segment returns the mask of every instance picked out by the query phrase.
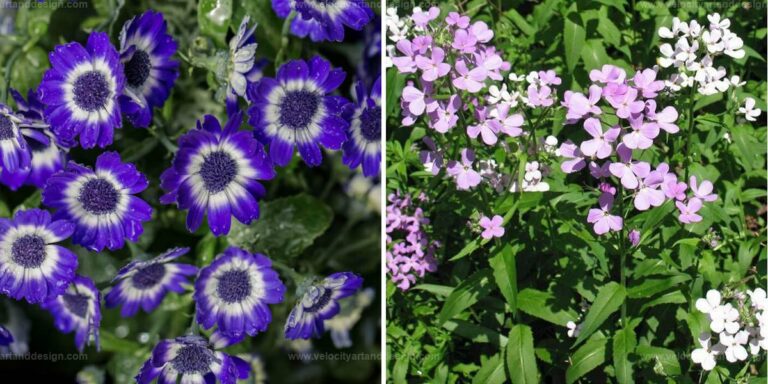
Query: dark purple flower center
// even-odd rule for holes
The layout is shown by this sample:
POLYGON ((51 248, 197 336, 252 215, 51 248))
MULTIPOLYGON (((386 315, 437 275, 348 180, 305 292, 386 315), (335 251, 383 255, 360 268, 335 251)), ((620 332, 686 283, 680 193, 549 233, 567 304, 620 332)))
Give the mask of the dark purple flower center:
POLYGON ((208 348, 198 345, 186 345, 179 349, 176 356, 171 361, 172 367, 182 374, 203 373, 210 371, 210 366, 214 359, 212 352, 208 348))
POLYGON ((360 127, 362 136, 368 141, 380 141, 381 137, 381 108, 378 106, 365 108, 360 116, 361 127, 360 127))
POLYGON ((331 299, 333 291, 325 287, 320 286, 317 286, 310 288, 314 291, 311 291, 307 294, 313 295, 313 304, 309 307, 304 309, 307 312, 313 313, 323 308, 328 304, 331 299))
POLYGON ((35 268, 40 266, 44 261, 46 257, 45 248, 46 244, 43 238, 37 235, 25 235, 15 240, 12 246, 11 253, 12 259, 15 263, 24 267, 25 268, 35 268))
POLYGON ((89 298, 85 295, 64 293, 62 296, 64 303, 65 307, 72 313, 81 318, 85 318, 87 313, 88 307, 88 302, 89 298))
POLYGON ((75 104, 82 109, 89 112, 93 112, 105 107, 111 94, 110 88, 106 78, 102 72, 92 70, 81 75, 75 80, 73 92, 75 104))
POLYGON ((237 175, 238 169, 236 161, 227 153, 223 151, 217 151, 211 153, 206 156, 200 170, 200 174, 207 190, 211 193, 217 193, 226 189, 230 182, 234 180, 237 175))
POLYGON ((119 194, 111 182, 101 178, 95 178, 88 181, 82 186, 78 200, 86 211, 95 215, 101 215, 114 212, 118 204, 119 194))
POLYGON ((125 65, 125 74, 127 83, 133 87, 139 87, 144 84, 148 77, 149 77, 152 66, 149 55, 144 50, 136 50, 130 60, 125 65))
POLYGON ((293 129, 304 129, 311 123, 317 111, 321 101, 321 97, 316 93, 305 90, 288 91, 280 103, 280 123, 293 129))
POLYGON ((252 289, 249 275, 246 270, 231 270, 223 273, 219 278, 217 288, 218 295, 225 303, 233 303, 242 301, 244 298, 248 297, 252 289))
POLYGON ((165 275, 165 265, 160 263, 153 263, 136 271, 136 272, 132 277, 133 286, 140 289, 146 289, 154 287, 159 282, 160 282, 165 275))
POLYGON ((0 113, 0 140, 7 140, 15 137, 13 127, 13 123, 9 117, 0 113))

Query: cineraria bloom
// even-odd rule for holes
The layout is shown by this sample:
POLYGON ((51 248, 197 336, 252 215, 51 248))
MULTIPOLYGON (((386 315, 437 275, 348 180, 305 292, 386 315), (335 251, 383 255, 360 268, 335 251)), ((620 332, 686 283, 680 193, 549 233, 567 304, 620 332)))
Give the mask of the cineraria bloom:
POLYGON ((39 303, 46 299, 57 296, 63 292, 74 278, 78 263, 77 256, 69 250, 56 244, 72 235, 75 226, 70 222, 63 220, 52 221, 49 212, 38 209, 16 211, 12 219, 0 218, 0 292, 18 300, 23 298, 32 303, 39 303))
POLYGON ((272 0, 272 8, 280 18, 285 19, 292 13, 297 13, 291 23, 290 29, 293 34, 303 38, 309 36, 313 42, 330 41, 340 42, 344 40, 344 27, 346 26, 354 30, 362 30, 365 25, 369 23, 375 14, 364 0, 272 0))
POLYGON ((74 278, 68 288, 60 295, 49 299, 41 305, 53 315, 56 328, 63 333, 75 332, 75 343, 80 353, 87 343, 93 342, 97 350, 100 350, 99 335, 99 329, 101 320, 100 303, 100 292, 89 278, 77 275, 74 278))
POLYGON ((316 55, 308 62, 301 60, 292 60, 282 65, 278 70, 276 78, 264 78, 249 87, 248 96, 253 104, 248 111, 250 117, 249 122, 254 128, 254 134, 262 143, 269 146, 269 155, 277 165, 284 166, 290 162, 295 146, 308 166, 318 166, 322 161, 322 153, 318 144, 333 150, 339 150, 346 138, 346 134, 349 124, 341 115, 351 104, 344 97, 327 95, 339 87, 346 76, 345 72, 339 68, 331 70, 330 63, 316 55))
POLYGON ((284 331, 286 339, 305 339, 321 337, 325 330, 324 322, 339 313, 340 309, 339 300, 352 295, 358 291, 362 285, 363 279, 354 273, 348 272, 337 272, 304 288, 303 294, 290 313, 286 322, 284 331))
POLYGON ((613 152, 613 148, 611 144, 616 141, 621 131, 619 127, 613 127, 604 132, 603 131, 600 120, 596 118, 587 118, 584 123, 584 128, 593 138, 593 139, 582 142, 580 146, 580 149, 583 154, 589 157, 595 156, 599 159, 604 159, 610 156, 613 152))
POLYGON ((677 217, 682 223, 687 224, 700 222, 703 218, 697 213, 702 207, 702 201, 697 198, 690 198, 687 203, 685 203, 677 200, 675 204, 681 214, 677 217))
POLYGON ((72 221, 76 228, 72 238, 73 243, 81 245, 92 251, 100 251, 106 247, 110 250, 122 249, 126 239, 136 242, 143 232, 142 222, 150 220, 152 213, 152 207, 136 195, 148 187, 148 179, 132 164, 123 162, 117 152, 105 152, 96 159, 95 170, 70 161, 64 170, 51 176, 42 194, 42 203, 57 210, 53 219, 64 219, 72 221))
POLYGON ((14 340, 13 336, 9 330, 5 327, 1 325, 0 326, 0 346, 7 346, 14 342, 14 340))
MULTIPOLYGON (((44 120, 43 115, 44 105, 38 100, 36 89, 30 89, 28 93, 28 102, 16 89, 9 89, 10 92, 16 103, 19 115, 23 120, 20 126, 20 131, 25 141, 31 157, 29 167, 16 169, 15 173, 8 168, 3 169, 0 173, 0 181, 14 191, 23 185, 31 185, 39 188, 43 188, 49 177, 63 168, 66 156, 64 151, 60 146, 49 126, 44 120)), ((0 149, 5 155, 5 143, 0 143, 0 149)), ((0 127, 4 116, 0 114, 0 127)))
POLYGON ((138 384, 148 384, 157 379, 157 383, 165 384, 176 383, 179 378, 181 383, 212 383, 233 384, 240 380, 248 379, 250 369, 248 363, 238 357, 214 350, 213 346, 205 338, 195 335, 189 335, 170 339, 161 340, 154 348, 150 357, 143 365, 135 379, 138 384))
POLYGON ((602 193, 598 200, 600 208, 598 209, 590 209, 588 214, 587 221, 590 223, 594 224, 594 230, 596 234, 601 235, 611 231, 620 231, 623 227, 623 218, 619 216, 613 215, 610 212, 613 206, 613 196, 609 193, 602 193))
POLYGON ((348 139, 343 146, 343 163, 353 169, 362 163, 363 174, 367 177, 379 176, 381 156, 381 79, 377 78, 368 94, 362 82, 358 81, 356 88, 357 105, 352 116, 349 130, 348 139))
POLYGON ((141 308, 148 313, 154 310, 161 302, 168 292, 184 293, 187 282, 187 277, 197 274, 197 268, 191 265, 174 263, 169 262, 187 253, 190 248, 173 248, 152 259, 144 261, 133 261, 120 269, 112 282, 118 281, 105 297, 106 308, 112 308, 118 305, 122 305, 121 316, 126 317, 133 316, 141 308))
POLYGON ((120 60, 123 64, 125 79, 125 87, 119 99, 121 109, 135 127, 148 127, 151 122, 153 108, 162 106, 170 94, 170 91, 179 75, 179 63, 171 58, 177 50, 177 44, 167 32, 167 26, 162 14, 154 11, 150 10, 127 21, 120 32, 120 60))
POLYGON ((29 168, 31 159, 29 148, 19 125, 23 121, 7 106, 0 103, 0 166, 4 171, 13 172, 29 168))
POLYGON ((40 99, 46 105, 45 116, 55 134, 64 143, 71 143, 78 135, 82 148, 105 147, 113 143, 114 129, 121 127, 121 114, 118 98, 123 92, 125 80, 124 70, 117 51, 111 44, 106 33, 92 31, 85 47, 75 42, 57 46, 49 56, 51 68, 46 71, 38 91, 40 99))
POLYGON ((500 215, 495 215, 490 219, 486 216, 482 216, 479 221, 479 226, 484 230, 481 234, 482 238, 486 239, 490 239, 494 237, 503 237, 505 230, 503 226, 503 219, 500 215))
POLYGON ((255 55, 258 44, 256 43, 254 33, 257 26, 255 22, 252 28, 248 29, 248 24, 251 16, 246 15, 242 20, 239 26, 238 31, 232 38, 229 43, 229 58, 227 70, 227 77, 226 104, 227 114, 231 116, 239 110, 238 103, 238 97, 246 97, 247 87, 251 84, 259 80, 262 76, 262 69, 268 63, 264 60, 256 61, 255 55))
POLYGON ((160 203, 167 204, 176 203, 180 210, 188 210, 186 225, 188 230, 193 231, 198 229, 207 211, 208 217, 208 224, 213 234, 217 236, 229 233, 232 215, 242 223, 248 224, 259 217, 258 199, 264 196, 266 192, 258 180, 269 180, 275 176, 275 172, 260 143, 255 140, 249 131, 239 130, 243 114, 235 113, 223 128, 215 117, 211 115, 204 116, 202 122, 197 121, 197 128, 188 132, 179 138, 180 147, 173 160, 172 166, 161 174, 161 187, 167 193, 160 198, 160 203))
POLYGON ((462 190, 468 190, 473 188, 479 184, 482 180, 481 175, 476 171, 472 167, 475 157, 474 151, 467 148, 461 149, 461 162, 451 160, 447 166, 447 172, 450 176, 454 177, 457 185, 457 189, 462 190))
POLYGON ((239 338, 247 334, 252 336, 267 329, 272 317, 268 304, 281 303, 284 299, 285 287, 272 267, 270 259, 259 253, 253 254, 239 248, 229 247, 209 265, 201 270, 195 284, 194 299, 197 304, 196 319, 205 330, 218 325, 217 331, 228 338, 239 338))

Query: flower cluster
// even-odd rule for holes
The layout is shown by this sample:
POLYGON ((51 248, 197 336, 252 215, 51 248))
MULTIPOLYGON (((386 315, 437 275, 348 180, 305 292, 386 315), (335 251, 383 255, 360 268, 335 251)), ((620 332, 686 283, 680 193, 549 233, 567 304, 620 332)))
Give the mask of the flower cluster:
POLYGON ((664 68, 674 67, 677 72, 672 74, 665 84, 670 91, 675 92, 684 88, 695 87, 698 92, 704 96, 727 91, 729 87, 742 85, 738 76, 727 78, 727 72, 724 66, 715 67, 715 60, 720 56, 725 55, 737 59, 744 58, 743 40, 730 30, 730 19, 722 18, 717 12, 706 16, 709 22, 708 26, 703 26, 695 20, 688 22, 682 21, 675 16, 671 29, 665 26, 658 29, 658 35, 665 39, 676 39, 674 45, 666 42, 660 46, 660 56, 657 63, 664 68))
POLYGON ((705 298, 698 299, 695 304, 697 310, 708 315, 710 332, 702 332, 698 339, 700 347, 693 350, 691 357, 692 361, 708 371, 714 369, 720 356, 724 356, 729 363, 747 360, 748 353, 755 356, 768 349, 768 299, 763 287, 744 292, 738 291, 729 292, 726 296, 714 289, 708 291, 705 298), (726 302, 722 299, 731 299, 732 302, 726 302))
POLYGON ((332 41, 343 42, 345 35, 344 26, 359 31, 374 18, 374 13, 366 1, 360 0, 330 1, 304 0, 272 0, 272 8, 281 19, 291 18, 290 30, 292 34, 301 37, 309 37, 313 42, 332 41))
POLYGON ((569 140, 560 145, 560 155, 566 159, 560 166, 565 173, 572 173, 588 168, 590 175, 596 180, 600 194, 598 208, 590 209, 587 221, 593 225, 595 233, 599 235, 623 229, 624 211, 616 215, 613 208, 618 186, 632 193, 634 208, 641 211, 660 206, 667 200, 674 201, 679 211, 679 220, 683 223, 694 223, 702 220, 698 213, 704 203, 716 200, 712 183, 705 180, 699 184, 695 176, 691 176, 688 184, 679 180, 666 163, 659 163, 654 169, 649 162, 637 160, 642 151, 650 149, 662 130, 672 135, 680 130, 675 123, 679 115, 674 107, 668 106, 661 110, 657 108, 656 97, 664 87, 664 83, 656 78, 657 73, 652 69, 638 70, 630 80, 623 69, 610 65, 605 65, 599 70, 592 70, 589 75, 592 82, 587 95, 577 92, 566 91, 562 105, 567 108, 566 119, 569 124, 581 123, 590 138, 577 145, 569 140))
MULTIPOLYGON (((429 219, 425 217, 422 208, 418 207, 410 195, 389 194, 386 212, 387 253, 386 257, 387 269, 393 281, 401 290, 408 290, 416 281, 417 277, 423 277, 426 272, 434 272, 437 268, 437 263, 434 257, 435 252, 439 244, 429 240, 425 231, 425 226, 429 224, 429 219)), ((421 195, 419 201, 424 202, 425 197, 421 195)))

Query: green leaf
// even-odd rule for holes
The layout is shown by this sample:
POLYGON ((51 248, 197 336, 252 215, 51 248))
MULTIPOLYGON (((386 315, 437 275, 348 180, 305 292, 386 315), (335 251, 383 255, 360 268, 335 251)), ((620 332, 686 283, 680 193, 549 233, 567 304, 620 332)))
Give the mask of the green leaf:
POLYGON ((518 309, 527 314, 544 320, 554 324, 564 326, 570 321, 575 321, 578 315, 573 311, 569 309, 559 309, 555 310, 554 308, 564 308, 561 303, 557 303, 558 301, 551 293, 539 291, 531 288, 526 288, 518 293, 518 309))
POLYGON ((613 359, 616 377, 618 382, 621 384, 634 383, 633 376, 633 370, 632 363, 629 359, 629 355, 634 352, 637 342, 634 330, 630 328, 625 328, 617 331, 613 338, 613 359))
POLYGON ((37 46, 33 46, 30 50, 25 53, 21 53, 17 60, 13 64, 11 71, 11 87, 17 89, 21 94, 26 96, 29 89, 36 88, 40 82, 44 73, 49 67, 48 57, 46 51, 37 46))
POLYGON ((581 56, 583 60, 585 69, 588 71, 594 69, 600 69, 602 65, 610 62, 607 54, 601 40, 599 39, 590 39, 585 43, 581 52, 581 56))
POLYGON ((489 259, 489 263, 491 266, 496 283, 510 308, 513 313, 517 308, 517 272, 515 256, 518 251, 508 242, 497 254, 489 259))
POLYGON ((446 301, 441 311, 438 316, 438 324, 444 324, 465 309, 476 303, 480 298, 484 297, 490 292, 491 286, 491 271, 488 269, 482 269, 472 275, 466 280, 461 283, 451 294, 446 301))
POLYGON ((216 39, 219 44, 223 45, 232 15, 232 0, 201 0, 198 5, 198 21, 201 32, 216 39))
POLYGON ((626 292, 622 286, 614 282, 610 282, 600 288, 594 302, 592 304, 582 324, 581 332, 574 343, 574 346, 578 345, 596 331, 605 320, 622 305, 626 297, 626 292))
POLYGON ((604 38, 606 42, 616 47, 620 47, 622 45, 621 42, 622 33, 616 26, 610 18, 608 14, 608 8, 604 6, 600 8, 600 14, 599 23, 597 28, 597 32, 604 38))
POLYGON ((503 351, 498 354, 494 355, 483 363, 473 379, 471 384, 501 384, 507 381, 503 356, 503 351))
POLYGON ((634 299, 639 298, 648 298, 678 285, 683 282, 690 280, 690 275, 680 274, 678 275, 656 279, 646 279, 640 283, 627 289, 627 296, 634 299))
POLYGON ((606 358, 606 347, 607 339, 601 336, 593 338, 576 351, 571 358, 571 364, 566 371, 566 383, 571 384, 591 371, 604 363, 606 358))
POLYGON ((534 35, 536 32, 535 28, 532 27, 519 12, 513 8, 505 12, 505 14, 517 27, 520 31, 529 36, 534 35))
POLYGON ((470 340, 474 343, 488 343, 502 347, 507 344, 508 340, 506 337, 497 332, 482 326, 474 324, 468 321, 457 319, 450 320, 443 324, 444 328, 460 336, 470 340))
POLYGON ((641 361, 649 361, 654 362, 654 371, 659 374, 665 376, 676 376, 681 374, 681 370, 678 357, 676 352, 672 350, 658 347, 654 347, 646 345, 639 345, 636 349, 636 354, 641 361))
POLYGON ((564 21, 564 29, 563 36, 565 51, 565 59, 568 70, 572 71, 576 66, 585 42, 586 33, 578 13, 573 12, 573 13, 568 14, 564 21))
POLYGON ((121 339, 117 337, 112 333, 105 330, 100 330, 100 342, 102 351, 107 352, 118 352, 131 353, 142 348, 139 344, 131 340, 121 339))
POLYGON ((398 72, 397 68, 391 68, 387 70, 387 93, 386 91, 387 107, 386 116, 393 116, 394 118, 398 118, 395 107, 400 105, 399 101, 405 82, 405 77, 398 72))
POLYGON ((509 335, 506 352, 507 363, 510 373, 510 378, 513 384, 519 384, 538 383, 538 372, 533 343, 533 338, 531 329, 527 326, 522 324, 517 324, 512 327, 509 335))
POLYGON ((321 201, 314 197, 304 194, 300 194, 270 201, 262 204, 261 217, 248 227, 233 221, 233 227, 228 238, 230 244, 255 252, 263 252, 272 258, 279 259, 292 258, 298 256, 329 228, 333 218, 333 211, 321 201))
POLYGON ((434 294, 438 296, 445 297, 449 296, 454 289, 454 287, 440 285, 430 284, 420 284, 410 289, 415 290, 421 290, 429 292, 434 294))

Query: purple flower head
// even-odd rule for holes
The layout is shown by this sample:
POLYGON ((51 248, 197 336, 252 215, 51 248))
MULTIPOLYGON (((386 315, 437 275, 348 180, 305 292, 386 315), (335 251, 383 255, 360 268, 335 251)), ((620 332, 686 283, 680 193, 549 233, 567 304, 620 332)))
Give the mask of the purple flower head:
POLYGON ((650 122, 646 122, 641 114, 635 117, 629 117, 631 131, 622 137, 622 141, 629 149, 646 149, 651 147, 654 139, 659 135, 659 127, 656 123, 650 122))
POLYGON ((31 303, 38 303, 61 294, 74 278, 78 263, 77 256, 68 249, 56 244, 71 236, 74 231, 74 224, 66 220, 52 220, 48 212, 40 209, 18 210, 11 219, 0 218, 0 288, 0 292, 17 300, 24 299, 31 303))
POLYGON ((439 105, 428 96, 426 87, 424 91, 420 90, 409 83, 403 90, 402 95, 403 102, 407 104, 408 111, 415 116, 419 116, 427 112, 433 112, 437 107, 439 105))
MULTIPOLYGON (((600 164, 594 161, 590 161, 589 166, 589 171, 591 176, 597 179, 602 179, 607 178, 611 176, 610 170, 609 168, 611 163, 610 161, 606 161, 600 164)), ((615 194, 615 187, 613 193, 611 194, 615 194)))
POLYGON ((415 64, 422 70, 422 74, 421 78, 425 81, 432 82, 445 75, 449 72, 451 68, 449 64, 443 62, 445 55, 444 51, 440 48, 434 48, 431 53, 431 59, 421 55, 415 56, 415 64))
POLYGON ((0 167, 5 174, 6 172, 15 173, 21 171, 28 171, 30 167, 31 157, 29 146, 20 126, 23 122, 22 117, 13 112, 8 106, 0 103, 0 167))
POLYGON ((121 317, 129 317, 135 315, 141 307, 148 314, 159 306, 163 299, 169 292, 184 293, 185 287, 188 283, 187 278, 196 274, 198 269, 192 265, 169 262, 187 253, 190 248, 173 248, 152 259, 144 261, 133 261, 120 269, 113 280, 116 284, 105 297, 106 308, 112 308, 122 304, 121 317))
POLYGON ((567 140, 561 144, 559 150, 562 157, 568 159, 561 164, 562 171, 566 173, 574 173, 579 171, 586 166, 586 162, 584 156, 579 147, 569 140, 567 140))
POLYGON ((664 82, 660 80, 655 80, 657 74, 655 70, 649 68, 641 71, 637 71, 633 79, 633 83, 636 89, 639 90, 644 98, 654 98, 657 96, 658 92, 664 89, 664 82))
POLYGON ((429 223, 422 209, 413 205, 414 201, 408 195, 390 194, 388 200, 386 219, 387 244, 388 248, 386 265, 393 281, 401 290, 406 290, 416 281, 417 277, 423 277, 426 272, 436 272, 437 264, 433 256, 439 244, 429 240, 423 226, 429 223))
POLYGON ((659 188, 664 181, 663 173, 656 170, 657 171, 650 172, 644 177, 639 179, 637 191, 634 200, 634 205, 636 209, 643 211, 648 209, 652 206, 657 207, 663 204, 665 200, 665 194, 659 188))
MULTIPOLYGON (((188 211, 186 224, 189 231, 197 230, 207 212, 208 224, 214 236, 226 235, 230 229, 232 216, 246 225, 259 217, 258 200, 267 193, 259 181, 272 179, 275 175, 272 163, 257 140, 252 135, 250 131, 238 130, 243 117, 239 112, 231 117, 223 128, 215 117, 208 115, 204 116, 202 122, 198 121, 196 129, 191 130, 179 138, 180 147, 173 160, 171 166, 161 174, 161 187, 166 193, 159 199, 162 204, 176 203, 179 209, 188 211)), ((284 143, 276 139, 272 145, 272 149, 284 143)), ((289 146, 288 157, 293 149, 289 146)))
POLYGON ((628 234, 628 238, 630 242, 630 243, 633 247, 637 247, 639 245, 641 237, 640 231, 636 230, 638 229, 632 229, 628 234))
POLYGON ((61 332, 66 333, 75 332, 75 341, 78 351, 82 352, 86 344, 92 341, 98 350, 100 349, 99 330, 101 319, 100 303, 101 299, 100 293, 93 282, 88 278, 80 276, 75 276, 71 283, 62 294, 48 299, 41 306, 53 315, 55 327, 61 332))
POLYGON ((438 150, 433 140, 429 137, 425 136, 422 140, 428 148, 428 150, 420 152, 420 160, 422 164, 428 172, 430 172, 434 175, 438 174, 443 165, 443 155, 442 151, 438 150))
MULTIPOLYGON (((626 119, 630 118, 632 115, 636 115, 642 112, 645 108, 645 103, 637 99, 638 92, 635 88, 627 87, 626 92, 620 93, 610 94, 606 97, 608 102, 616 109, 616 115, 621 118, 626 119)), ((605 88, 609 90, 609 87, 605 88)))
POLYGON ((482 141, 487 145, 494 145, 497 141, 498 127, 492 124, 491 125, 491 120, 486 119, 487 112, 486 108, 479 108, 476 110, 477 124, 469 125, 467 128, 467 133, 470 138, 476 139, 480 134, 482 137, 482 141))
POLYGON ((426 27, 430 21, 434 20, 439 16, 440 12, 440 8, 432 6, 429 10, 425 11, 418 10, 414 10, 411 18, 416 26, 422 27, 426 27))
POLYGON ((602 193, 598 200, 600 209, 590 209, 588 214, 587 221, 593 224, 593 228, 596 234, 601 235, 611 231, 620 231, 623 227, 623 221, 622 217, 609 214, 613 206, 613 196, 608 193, 602 193))
POLYGON ((616 127, 610 128, 607 131, 603 132, 600 120, 596 118, 587 118, 584 123, 584 128, 593 138, 593 139, 582 142, 580 146, 581 152, 588 157, 596 157, 599 159, 604 159, 610 156, 613 152, 613 148, 612 143, 616 141, 620 133, 620 128, 616 127))
POLYGON ((540 82, 544 85, 561 85, 561 79, 557 75, 555 71, 550 69, 545 71, 538 71, 538 77, 540 82))
POLYGON ((392 58, 392 62, 398 69, 399 73, 414 73, 416 70, 415 56, 418 53, 414 52, 414 47, 411 41, 407 39, 402 39, 396 43, 396 49, 406 56, 397 56, 392 58))
POLYGON ((477 21, 471 25, 470 30, 471 34, 474 35, 478 42, 482 43, 486 43, 490 41, 494 35, 494 31, 490 30, 485 22, 481 21, 477 21))
POLYGON ((477 39, 475 36, 465 29, 457 29, 454 33, 454 38, 451 46, 455 49, 463 53, 471 53, 475 52, 477 43, 477 39))
POLYGON ((480 174, 472 168, 475 157, 474 151, 467 148, 461 149, 461 162, 453 161, 449 161, 447 169, 447 173, 456 179, 457 189, 462 190, 468 190, 474 188, 483 180, 480 174))
POLYGON ((345 26, 355 30, 359 31, 374 18, 375 14, 366 1, 360 0, 348 0, 343 2, 327 3, 319 3, 312 0, 272 0, 272 8, 279 17, 286 20, 293 11, 297 14, 293 19, 290 26, 291 33, 302 38, 309 37, 313 42, 330 41, 342 42, 345 37, 345 26))
POLYGON ((342 147, 343 151, 342 161, 352 169, 362 164, 363 174, 367 177, 375 177, 379 175, 381 159, 381 118, 382 114, 381 107, 381 79, 376 78, 369 93, 362 82, 358 81, 355 88, 356 92, 356 104, 351 119, 347 140, 342 147))
POLYGON ((308 339, 313 337, 318 338, 325 332, 324 321, 335 317, 340 311, 339 301, 356 293, 362 287, 363 279, 354 273, 348 272, 339 272, 331 275, 307 287, 290 313, 284 327, 285 337, 289 339, 308 339))
POLYGON ((623 186, 628 189, 636 189, 639 184, 639 179, 642 179, 650 173, 650 165, 646 162, 632 161, 632 150, 621 144, 619 144, 616 150, 620 160, 620 162, 614 162, 609 165, 609 169, 612 175, 620 178, 623 186))
POLYGON ((509 114, 510 108, 509 104, 500 104, 491 112, 491 116, 495 118, 488 123, 497 131, 508 135, 511 137, 517 137, 523 134, 521 127, 524 121, 522 114, 509 114))
POLYGON ((552 92, 551 88, 545 85, 538 87, 532 84, 527 89, 527 94, 528 104, 533 107, 541 106, 546 107, 550 106, 554 103, 554 99, 552 97, 552 92))
POLYGON ((148 180, 132 163, 124 163, 117 152, 105 152, 97 157, 95 169, 71 162, 61 171, 50 177, 42 194, 42 204, 57 210, 53 217, 57 220, 69 220, 75 224, 75 231, 72 237, 73 242, 94 251, 122 249, 126 239, 136 242, 143 232, 142 223, 151 219, 152 209, 150 205, 136 195, 145 190, 148 185, 148 180))
POLYGON ((478 224, 483 230, 481 236, 485 239, 490 239, 496 237, 502 237, 505 232, 503 225, 503 219, 500 215, 495 215, 490 219, 485 216, 481 217, 478 224))
POLYGON ((446 24, 450 25, 454 25, 459 28, 467 28, 470 23, 470 19, 468 16, 464 16, 456 12, 450 12, 445 20, 446 24))
POLYGON ((656 104, 654 100, 648 100, 646 103, 646 116, 651 120, 655 121, 659 128, 669 133, 673 134, 679 132, 679 127, 674 123, 678 118, 678 113, 674 107, 670 106, 665 107, 660 113, 656 113, 656 104))
POLYGON ((455 69, 458 74, 452 81, 452 84, 458 89, 467 91, 471 93, 475 93, 479 91, 483 88, 486 76, 482 68, 474 68, 469 70, 465 61, 463 60, 457 60, 455 64, 455 69))
POLYGON ((478 68, 482 70, 483 80, 487 77, 500 82, 503 78, 500 74, 499 71, 504 63, 502 59, 496 52, 491 52, 481 51, 475 54, 475 61, 478 68))
POLYGON ((693 193, 695 198, 699 199, 706 202, 711 202, 717 200, 717 195, 712 193, 713 189, 713 183, 707 180, 703 180, 699 186, 696 176, 691 176, 689 182, 690 188, 693 193))
POLYGON ((600 115, 602 111, 597 105, 602 94, 602 88, 596 85, 592 85, 589 89, 589 95, 587 98, 584 94, 576 92, 566 91, 562 105, 567 108, 566 118, 570 124, 588 115, 600 115))
POLYGON ((702 206, 702 201, 695 197, 688 200, 687 204, 683 202, 679 201, 675 203, 680 213, 678 218, 681 223, 688 224, 700 222, 702 218, 698 213, 702 206))
POLYGON ((438 101, 438 108, 430 114, 431 122, 430 120, 432 126, 437 132, 444 133, 455 127, 458 121, 458 117, 457 113, 460 109, 462 105, 462 99, 457 95, 452 95, 448 100, 441 103, 438 101))
MULTIPOLYGON (((670 199, 674 199, 680 201, 684 200, 686 197, 687 184, 678 180, 677 176, 672 173, 667 173, 664 178, 664 181, 661 185, 661 190, 665 193, 666 198, 670 199)), ((662 167, 662 165, 669 166, 662 162, 657 169, 662 167)))
POLYGON ((602 66, 601 70, 594 70, 590 71, 589 77, 593 82, 597 82, 605 84, 613 83, 616 84, 624 83, 626 76, 626 72, 622 69, 618 67, 611 65, 607 64, 602 66))
POLYGON ((428 50, 432 48, 433 40, 431 36, 418 36, 413 38, 412 48, 415 54, 419 54, 424 55, 428 50))

